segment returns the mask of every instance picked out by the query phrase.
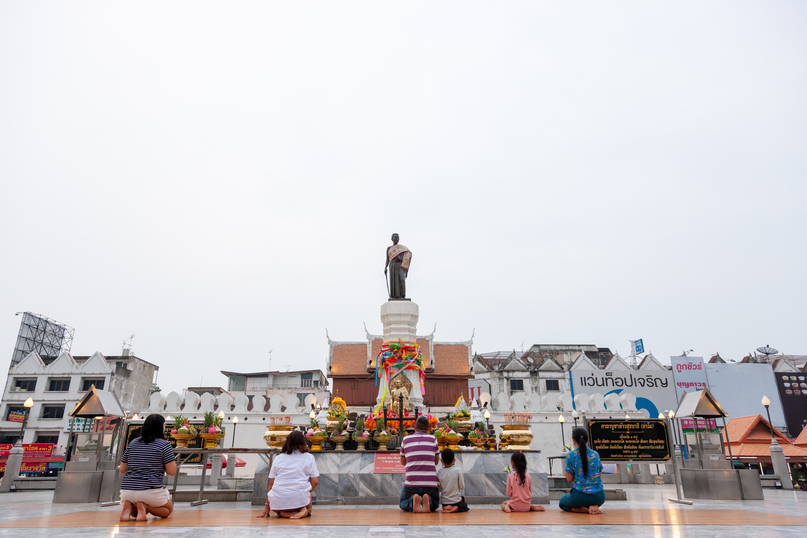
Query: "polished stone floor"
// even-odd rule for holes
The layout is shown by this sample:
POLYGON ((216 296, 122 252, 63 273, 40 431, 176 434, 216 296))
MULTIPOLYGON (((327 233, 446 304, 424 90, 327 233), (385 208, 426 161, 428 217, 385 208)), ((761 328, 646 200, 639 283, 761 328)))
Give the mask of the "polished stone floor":
MULTIPOLYGON (((267 527, 240 527, 196 528, 184 527, 145 528, 16 529, 0 529, 0 538, 13 537, 71 538, 120 537, 180 537, 204 538, 225 535, 229 538, 277 536, 281 538, 361 537, 380 538, 387 536, 394 538, 466 538, 470 533, 480 538, 563 537, 580 537, 593 538, 617 536, 621 538, 646 537, 730 537, 741 536, 762 537, 803 536, 805 531, 800 527, 677 526, 657 525, 635 526, 582 525, 526 526, 459 526, 406 527, 401 526, 267 527)), ((625 487, 629 501, 607 503, 602 509, 637 509, 650 508, 684 510, 715 509, 737 509, 777 514, 807 517, 807 491, 786 492, 782 490, 765 490, 765 501, 696 501, 692 507, 668 503, 667 498, 675 495, 673 486, 631 485, 625 487)), ((118 511, 117 507, 105 508, 92 504, 51 504, 52 492, 21 492, 0 495, 0 522, 91 510, 118 511)), ((200 507, 191 507, 186 503, 181 503, 176 510, 256 510, 247 503, 213 503, 200 507)), ((377 507, 329 507, 357 511, 371 510, 377 507)), ((553 501, 548 510, 557 510, 557 504, 553 501)))

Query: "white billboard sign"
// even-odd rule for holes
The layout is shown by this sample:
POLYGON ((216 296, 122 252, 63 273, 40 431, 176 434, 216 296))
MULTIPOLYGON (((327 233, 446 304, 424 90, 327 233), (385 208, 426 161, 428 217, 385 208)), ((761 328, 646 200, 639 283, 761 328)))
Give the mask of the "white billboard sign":
POLYGON ((575 395, 582 393, 590 395, 599 393, 605 396, 612 393, 620 394, 629 393, 636 396, 636 409, 646 411, 646 418, 657 418, 660 412, 677 408, 677 401, 670 372, 666 371, 617 370, 613 371, 595 370, 571 370, 572 378, 572 389, 575 395))
POLYGON ((679 402, 685 392, 691 392, 708 388, 708 383, 705 365, 702 357, 672 356, 671 361, 672 369, 677 398, 679 402))

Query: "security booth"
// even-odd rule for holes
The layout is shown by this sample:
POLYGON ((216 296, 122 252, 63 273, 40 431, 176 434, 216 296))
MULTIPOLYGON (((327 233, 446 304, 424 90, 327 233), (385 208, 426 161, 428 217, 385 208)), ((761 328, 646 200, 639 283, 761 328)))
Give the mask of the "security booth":
POLYGON ((99 390, 92 386, 82 399, 69 414, 71 420, 67 451, 67 460, 63 471, 59 474, 53 499, 53 503, 86 503, 116 500, 119 492, 121 478, 118 469, 126 415, 116 395, 109 391, 99 390))
POLYGON ((722 436, 726 431, 725 419, 728 415, 707 389, 683 394, 674 418, 678 422, 687 456, 679 470, 684 496, 690 499, 747 500, 764 500, 758 473, 753 470, 739 469, 735 468, 730 446, 728 446, 729 455, 725 454, 722 436), (722 433, 709 425, 716 425, 716 419, 721 419, 723 426, 722 433), (684 432, 681 423, 685 420, 691 420, 690 431, 684 432))

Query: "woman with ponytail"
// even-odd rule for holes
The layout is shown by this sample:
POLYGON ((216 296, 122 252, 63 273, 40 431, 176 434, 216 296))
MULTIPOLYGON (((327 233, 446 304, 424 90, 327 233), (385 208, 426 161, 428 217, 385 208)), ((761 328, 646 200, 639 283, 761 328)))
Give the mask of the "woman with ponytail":
POLYGON ((575 428, 572 433, 574 449, 567 454, 566 461, 566 480, 572 483, 572 490, 560 499, 559 505, 562 510, 569 512, 587 513, 594 515, 602 513, 599 508, 605 501, 604 489, 601 480, 602 465, 598 453, 587 447, 588 435, 584 428, 575 428))

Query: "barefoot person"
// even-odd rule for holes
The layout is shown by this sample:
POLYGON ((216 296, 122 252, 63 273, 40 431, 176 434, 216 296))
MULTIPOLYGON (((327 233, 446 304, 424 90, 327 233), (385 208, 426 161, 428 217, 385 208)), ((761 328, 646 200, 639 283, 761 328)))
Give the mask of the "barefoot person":
POLYGON ((141 436, 131 441, 123 453, 119 470, 124 476, 121 483, 120 500, 123 508, 120 517, 120 521, 128 521, 136 514, 136 521, 145 521, 147 513, 166 519, 171 513, 173 508, 168 491, 163 485, 164 474, 174 475, 176 471, 176 457, 169 442, 164 439, 164 416, 153 414, 145 419, 141 432, 141 436))
POLYGON ((400 498, 400 507, 403 511, 418 513, 427 513, 436 511, 439 507, 439 485, 436 465, 439 460, 439 448, 436 438, 428 433, 429 425, 428 417, 420 416, 415 422, 415 432, 405 437, 402 442, 400 451, 401 463, 405 468, 405 479, 400 498))
POLYGON ((508 475, 506 487, 506 494, 510 499, 502 503, 501 507, 504 512, 512 512, 546 511, 543 506, 531 504, 532 494, 531 478, 527 471, 527 463, 525 455, 521 452, 515 452, 511 457, 511 465, 513 472, 508 475))
POLYGON ((462 472, 455 465, 455 455, 453 450, 449 448, 445 448, 441 453, 441 458, 443 467, 437 471, 443 513, 467 512, 469 509, 463 495, 465 488, 464 480, 462 472))
POLYGON ((572 438, 575 449, 568 453, 566 459, 566 480, 572 483, 572 490, 560 499, 559 506, 562 510, 569 512, 587 513, 594 515, 602 513, 599 508, 605 501, 604 489, 601 480, 602 464, 597 452, 587 447, 588 435, 584 428, 575 428, 572 433, 572 438))
POLYGON ((281 452, 274 460, 270 470, 266 504, 263 513, 256 517, 261 518, 270 517, 270 510, 275 512, 279 517, 298 519, 311 516, 312 512, 311 492, 317 487, 319 475, 315 459, 310 453, 303 433, 299 431, 293 431, 287 437, 282 447, 281 452))

